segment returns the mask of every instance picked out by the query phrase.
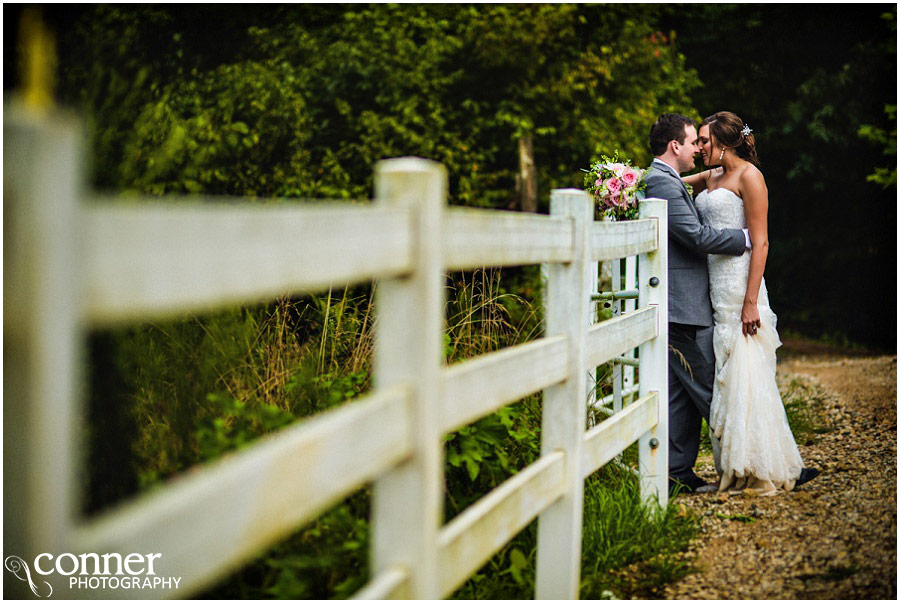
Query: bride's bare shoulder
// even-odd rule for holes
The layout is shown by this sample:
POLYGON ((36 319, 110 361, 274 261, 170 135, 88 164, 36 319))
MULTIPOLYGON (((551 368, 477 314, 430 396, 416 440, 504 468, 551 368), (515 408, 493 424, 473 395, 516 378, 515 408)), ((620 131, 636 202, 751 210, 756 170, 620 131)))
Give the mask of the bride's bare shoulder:
MULTIPOLYGON (((767 192, 767 187, 763 173, 755 165, 748 163, 739 174, 739 183, 742 193, 758 194, 762 192, 767 192)), ((745 198, 748 195, 744 194, 745 198)))
POLYGON ((759 168, 748 162, 746 166, 740 171, 739 178, 741 184, 756 185, 761 185, 765 186, 765 179, 763 174, 759 168))

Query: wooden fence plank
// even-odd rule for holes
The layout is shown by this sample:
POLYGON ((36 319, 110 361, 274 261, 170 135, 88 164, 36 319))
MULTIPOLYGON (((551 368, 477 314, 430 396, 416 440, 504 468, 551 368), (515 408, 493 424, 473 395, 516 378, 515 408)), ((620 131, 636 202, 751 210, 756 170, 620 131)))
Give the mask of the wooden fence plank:
POLYGON ((566 379, 569 373, 568 344, 565 336, 557 336, 526 343, 459 363, 443 370, 442 379, 442 413, 441 424, 443 432, 449 432, 489 414, 509 402, 514 401, 566 379))
POLYGON ((644 502, 655 501, 660 509, 665 509, 668 500, 668 353, 668 221, 666 201, 661 199, 645 199, 640 205, 640 217, 658 221, 658 242, 655 250, 639 256, 639 308, 657 309, 658 325, 657 336, 641 344, 639 355, 639 394, 642 398, 654 390, 659 396, 659 422, 639 439, 638 445, 641 494, 644 502))
POLYGON ((378 574, 361 589, 350 598, 355 600, 409 599, 409 574, 403 567, 392 567, 384 570, 378 574))
POLYGON ((637 400, 590 430, 585 436, 585 445, 581 472, 583 480, 611 460, 645 433, 657 423, 658 396, 656 392, 651 393, 637 400))
POLYGON ((586 335, 589 322, 591 270, 594 264, 589 259, 588 230, 593 217, 593 207, 590 197, 583 191, 572 189, 553 190, 551 197, 551 215, 572 219, 575 231, 573 239, 574 257, 569 264, 550 264, 545 298, 547 335, 566 335, 569 346, 570 373, 568 380, 545 389, 542 413, 541 442, 542 456, 562 450, 566 456, 566 491, 562 497, 540 514, 538 525, 536 572, 536 599, 577 599, 580 573, 583 502, 583 484, 580 478, 581 453, 586 423, 586 403, 588 359, 586 335))
MULTIPOLYGON (((264 438, 247 449, 176 478, 161 491, 148 494, 78 528, 75 539, 78 550, 89 552, 160 552, 163 556, 157 562, 157 574, 182 577, 178 597, 188 596, 280 539, 344 496, 407 457, 411 449, 407 391, 394 388, 329 411, 264 438)), ((133 591, 134 596, 165 595, 163 590, 147 591, 133 591)), ((119 597, 131 591, 115 591, 119 597)))
MULTIPOLYGON (((3 138, 4 179, 4 377, 3 381, 4 461, 4 550, 30 560, 38 553, 58 554, 67 550, 68 526, 76 519, 80 507, 79 472, 82 399, 80 395, 83 376, 82 350, 83 334, 79 324, 81 263, 78 233, 71 225, 77 221, 82 183, 83 134, 79 124, 68 114, 50 114, 45 117, 15 104, 5 110, 3 138)), ((28 585, 8 573, 4 581, 4 596, 11 598, 32 598, 28 585)))
POLYGON ((398 208, 355 207, 253 206, 217 203, 169 202, 131 204, 94 203, 84 207, 83 236, 85 248, 85 302, 88 321, 101 324, 126 319, 145 319, 158 314, 206 309, 237 302, 255 302, 282 294, 322 289, 331 284, 341 284, 406 273, 411 265, 409 213, 398 208))
POLYGON ((380 280, 376 292, 376 315, 374 380, 377 388, 402 385, 410 388, 412 397, 409 412, 413 450, 409 460, 390 469, 374 482, 371 518, 372 572, 376 574, 396 566, 409 568, 409 597, 416 599, 438 598, 437 567, 437 538, 443 514, 444 478, 443 451, 439 402, 441 369, 443 362, 442 331, 444 319, 444 271, 442 265, 441 227, 446 201, 447 175, 442 165, 422 159, 401 158, 380 162, 375 169, 376 198, 381 206, 411 211, 413 266, 408 276, 380 280))
POLYGON ((509 266, 535 264, 546 262, 566 262, 572 259, 573 226, 571 221, 543 215, 504 211, 455 208, 447 211, 444 232, 444 259, 447 269, 459 270, 489 266, 509 266))
MULTIPOLYGON (((625 278, 624 289, 638 289, 637 282, 637 256, 631 256, 625 259, 625 278)), ((626 364, 623 368, 623 389, 630 389, 634 384, 634 367, 626 364)), ((624 302, 624 311, 626 314, 634 311, 637 307, 637 299, 626 299, 624 302)), ((624 354, 629 358, 636 358, 635 351, 631 351, 624 354)))
POLYGON ((610 319, 591 327, 587 335, 587 360, 589 366, 597 366, 625 353, 657 335, 657 311, 655 307, 647 307, 625 315, 610 319))
POLYGON ((441 532, 439 541, 440 553, 440 573, 441 595, 445 596, 454 590, 539 514, 562 495, 565 489, 565 458, 561 451, 544 456, 496 488, 449 523, 441 532))
POLYGON ((656 249, 657 241, 657 223, 653 220, 643 219, 634 221, 614 222, 595 222, 591 224, 590 233, 590 258, 594 261, 603 261, 621 258, 631 255, 641 254, 656 249))

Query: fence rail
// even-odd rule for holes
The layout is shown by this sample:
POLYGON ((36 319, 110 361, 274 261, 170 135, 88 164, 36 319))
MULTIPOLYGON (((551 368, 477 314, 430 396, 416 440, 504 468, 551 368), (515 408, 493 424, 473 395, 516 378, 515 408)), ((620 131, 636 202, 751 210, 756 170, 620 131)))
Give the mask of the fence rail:
POLYGON ((83 211, 81 239, 85 245, 83 264, 85 271, 85 314, 95 326, 122 319, 145 319, 158 314, 206 309, 228 303, 257 301, 288 292, 317 291, 332 284, 398 276, 409 272, 412 261, 408 211, 370 207, 267 207, 214 203, 171 197, 173 205, 104 203, 87 205, 83 211))
POLYGON ((183 597, 198 592, 364 484, 373 483, 371 580, 357 597, 437 598, 448 595, 526 525, 538 516, 537 597, 576 598, 579 584, 583 480, 637 440, 643 498, 666 504, 667 439, 666 216, 663 201, 645 200, 640 221, 596 224, 589 196, 578 190, 553 191, 550 216, 446 207, 446 173, 434 162, 408 158, 385 161, 377 166, 375 204, 359 206, 251 206, 224 200, 168 199, 169 205, 90 196, 81 191, 80 134, 75 120, 27 113, 11 106, 3 123, 8 285, 5 291, 4 519, 6 548, 32 560, 37 553, 160 552, 157 574, 182 577, 179 591, 62 591, 70 596, 183 597), (88 328, 294 293, 376 279, 375 389, 369 395, 260 439, 246 449, 194 470, 93 520, 77 513, 78 433, 81 343, 88 328), (446 367, 441 354, 444 273, 451 269, 547 263, 545 337, 446 367), (443 436, 522 397, 543 390, 542 457, 442 526, 443 436), (587 372, 640 346, 640 398, 591 430, 585 426, 587 372), (639 254, 640 298, 634 311, 589 327, 594 262, 639 254))

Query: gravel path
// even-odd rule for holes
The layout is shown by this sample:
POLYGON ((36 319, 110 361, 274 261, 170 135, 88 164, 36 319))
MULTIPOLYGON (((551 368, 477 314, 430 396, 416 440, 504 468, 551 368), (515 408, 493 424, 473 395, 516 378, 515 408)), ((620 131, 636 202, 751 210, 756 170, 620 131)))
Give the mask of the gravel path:
MULTIPOLYGON (((698 571, 655 592, 644 593, 648 598, 691 599, 897 599, 897 528, 896 356, 836 355, 820 349, 786 345, 786 354, 779 353, 779 379, 797 379, 815 391, 821 400, 819 424, 832 429, 798 445, 806 466, 822 469, 821 476, 791 492, 767 498, 744 495, 711 494, 681 495, 675 501, 701 516, 701 531, 684 558, 691 560, 698 571)), ((716 479, 711 457, 700 458, 696 473, 709 481, 716 479)))

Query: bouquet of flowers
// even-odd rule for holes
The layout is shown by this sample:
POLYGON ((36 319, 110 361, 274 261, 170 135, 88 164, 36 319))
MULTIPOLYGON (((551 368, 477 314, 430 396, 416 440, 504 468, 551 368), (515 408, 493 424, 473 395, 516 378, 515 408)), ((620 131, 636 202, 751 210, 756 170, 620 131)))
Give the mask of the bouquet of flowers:
POLYGON ((589 170, 585 170, 585 188, 594 198, 602 214, 615 221, 631 220, 638 218, 638 204, 644 197, 647 170, 632 167, 629 160, 620 160, 618 149, 612 158, 602 155, 600 161, 594 162, 589 170))

